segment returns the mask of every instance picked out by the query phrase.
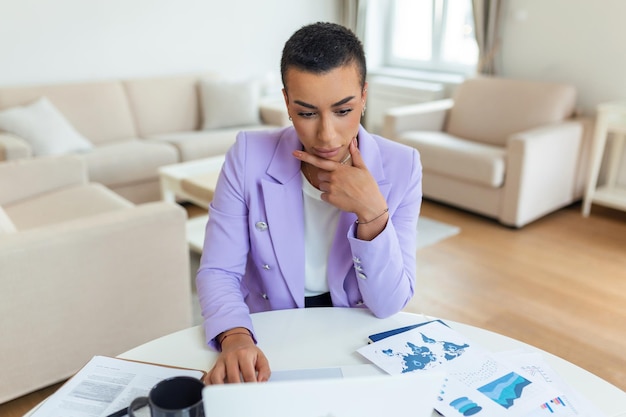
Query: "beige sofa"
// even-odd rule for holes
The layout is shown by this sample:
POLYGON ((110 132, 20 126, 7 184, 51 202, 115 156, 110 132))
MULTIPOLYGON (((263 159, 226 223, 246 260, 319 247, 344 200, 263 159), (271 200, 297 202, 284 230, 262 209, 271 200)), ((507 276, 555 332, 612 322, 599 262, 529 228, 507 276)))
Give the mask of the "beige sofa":
POLYGON ((425 197, 475 212, 496 219, 507 226, 520 227, 581 198, 587 169, 587 157, 590 140, 589 120, 574 117, 576 105, 576 88, 571 85, 489 77, 467 79, 455 90, 454 98, 391 109, 386 114, 383 135, 420 150, 423 167, 423 192, 425 197))
POLYGON ((0 403, 68 378, 94 355, 117 355, 140 344, 191 325, 191 284, 189 280, 189 258, 185 235, 186 212, 179 205, 157 201, 136 206, 100 184, 88 183, 84 158, 73 156, 29 158, 0 164, 0 370, 0 403))
POLYGON ((87 164, 90 181, 101 183, 132 202, 139 203, 160 199, 158 172, 158 166, 223 154, 234 141, 236 132, 243 129, 257 129, 288 124, 288 119, 284 104, 276 100, 264 101, 259 98, 259 86, 252 82, 228 82, 209 75, 197 75, 119 80, 51 85, 0 87, 0 161, 36 157, 40 154, 56 154, 76 151, 87 164), (20 114, 25 126, 15 126, 14 119, 4 124, 13 128, 2 128, 3 119, 9 118, 5 111, 30 110, 27 115, 20 114), (54 115, 55 128, 42 124, 55 109, 60 115, 54 115), (41 131, 39 142, 23 137, 36 133, 36 128, 41 131), (36 113, 33 106, 40 104, 36 113), (38 102, 45 99, 46 106, 38 102), (24 131, 26 135, 15 134, 24 131))

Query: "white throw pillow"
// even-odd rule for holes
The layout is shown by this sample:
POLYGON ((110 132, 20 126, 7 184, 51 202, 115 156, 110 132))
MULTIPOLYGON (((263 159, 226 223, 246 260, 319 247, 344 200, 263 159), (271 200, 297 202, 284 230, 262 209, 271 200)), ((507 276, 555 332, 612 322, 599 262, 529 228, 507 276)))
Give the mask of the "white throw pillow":
POLYGON ((0 112, 0 130, 15 134, 29 143, 35 156, 64 154, 71 152, 89 150, 94 146, 79 133, 74 128, 46 97, 42 97, 29 105, 11 108, 0 112))
POLYGON ((13 233, 17 231, 14 225, 2 207, 0 207, 0 235, 11 233, 13 233))
POLYGON ((200 81, 200 88, 203 116, 203 130, 242 126, 257 125, 261 123, 260 118, 259 106, 260 98, 260 84, 255 81, 249 81, 239 82, 219 80, 207 80, 200 81))

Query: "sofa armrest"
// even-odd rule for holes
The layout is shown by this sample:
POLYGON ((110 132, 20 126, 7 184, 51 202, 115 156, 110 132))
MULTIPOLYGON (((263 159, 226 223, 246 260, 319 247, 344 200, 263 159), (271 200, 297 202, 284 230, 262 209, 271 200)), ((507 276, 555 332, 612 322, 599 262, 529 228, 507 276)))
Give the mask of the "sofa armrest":
POLYGON ((262 101, 260 105, 260 109, 261 119, 264 124, 276 126, 286 126, 290 124, 289 117, 284 101, 275 99, 262 101))
POLYGON ((453 99, 444 99, 388 109, 385 114, 382 136, 391 139, 397 139, 403 132, 416 130, 439 131, 443 131, 448 111, 453 105, 453 99))
POLYGON ((62 156, 42 157, 12 161, 0 163, 0 205, 20 200, 28 197, 68 186, 87 183, 87 170, 85 162, 81 157, 73 155, 62 156))
POLYGON ((15 135, 5 132, 0 132, 0 161, 12 160, 32 157, 33 155, 32 147, 23 139, 15 135))
POLYGON ((579 157, 583 133, 583 123, 579 121, 568 121, 538 128, 512 135, 507 142, 507 171, 500 222, 519 228, 527 223, 574 201, 579 157))
POLYGON ((0 382, 0 403, 67 378, 96 354, 114 356, 153 339, 192 325, 191 310, 192 300, 188 249, 185 236, 186 212, 180 207, 171 203, 155 202, 31 230, 5 235, 0 241, 0 315, 8 319, 0 321, 0 368, 4 372, 0 382))

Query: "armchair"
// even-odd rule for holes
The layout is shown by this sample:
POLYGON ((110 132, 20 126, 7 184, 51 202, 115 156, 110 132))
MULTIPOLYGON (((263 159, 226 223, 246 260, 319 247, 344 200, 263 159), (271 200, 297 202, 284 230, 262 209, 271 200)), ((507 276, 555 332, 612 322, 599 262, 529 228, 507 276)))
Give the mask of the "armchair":
POLYGON ((0 165, 0 332, 0 403, 60 381, 72 375, 94 355, 116 355, 145 342, 191 325, 191 288, 188 251, 185 236, 186 214, 180 206, 163 202, 134 205, 101 185, 87 182, 85 162, 77 156, 61 156, 5 162, 0 165))
POLYGON ((583 154, 588 145, 584 142, 587 121, 574 118, 576 95, 575 86, 561 84, 486 77, 468 79, 456 89, 453 98, 390 109, 385 116, 383 136, 419 149, 423 166, 423 189, 424 197, 462 208, 497 220, 505 225, 519 228, 582 197, 585 175, 583 154))

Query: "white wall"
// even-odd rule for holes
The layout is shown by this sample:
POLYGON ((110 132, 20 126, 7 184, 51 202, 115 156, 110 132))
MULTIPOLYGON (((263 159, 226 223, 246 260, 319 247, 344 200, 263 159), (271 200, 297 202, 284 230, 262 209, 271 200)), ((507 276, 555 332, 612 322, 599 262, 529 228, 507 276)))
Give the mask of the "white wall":
POLYGON ((626 98, 626 54, 623 42, 626 38, 626 0, 508 0, 504 3, 501 68, 503 75, 543 80, 565 81, 577 84, 581 106, 586 114, 594 114, 597 103, 626 98))
MULTIPOLYGON (((562 81, 572 83, 578 87, 580 107, 586 115, 595 116, 597 103, 616 100, 626 100, 626 49, 623 44, 626 39, 626 0, 503 0, 503 26, 500 63, 501 74, 505 76, 550 81, 562 81)), ((626 151, 623 156, 618 183, 626 184, 626 151)))
POLYGON ((339 21, 339 5, 337 0, 294 1, 290 0, 6 0, 0 0, 0 85, 12 85, 176 74, 203 71, 214 71, 232 78, 265 77, 278 77, 280 54, 284 43, 293 32, 304 24, 322 20, 339 21))

